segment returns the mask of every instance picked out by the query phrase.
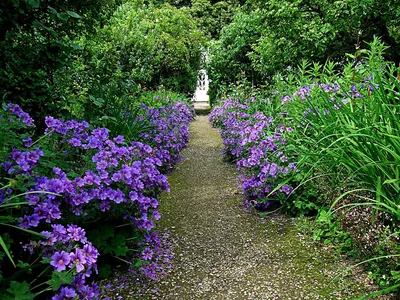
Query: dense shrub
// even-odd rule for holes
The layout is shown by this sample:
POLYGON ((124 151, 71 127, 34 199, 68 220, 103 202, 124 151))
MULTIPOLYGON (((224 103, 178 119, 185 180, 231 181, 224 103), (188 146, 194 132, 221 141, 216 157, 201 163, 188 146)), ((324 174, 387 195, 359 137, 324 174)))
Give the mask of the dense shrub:
POLYGON ((134 103, 138 104, 142 94, 148 90, 172 90, 176 93, 191 94, 195 89, 201 54, 200 49, 204 39, 189 13, 166 4, 155 4, 144 1, 54 1, 50 3, 43 1, 24 1, 8 1, 0 6, 5 15, 0 19, 1 29, 0 49, 4 55, 0 59, 0 75, 1 103, 13 102, 19 104, 37 120, 36 124, 39 131, 45 127, 44 118, 48 115, 85 120, 95 125, 104 126, 98 119, 107 120, 114 117, 116 112, 127 110, 134 103))
POLYGON ((133 110, 142 103, 155 102, 152 98, 148 96, 148 92, 163 99, 170 96, 176 97, 176 93, 191 94, 195 88, 201 53, 200 48, 203 40, 203 36, 192 19, 184 12, 168 5, 156 6, 152 4, 145 4, 141 1, 132 1, 119 7, 111 18, 103 28, 99 28, 95 35, 80 37, 77 42, 83 49, 77 52, 72 67, 66 67, 59 70, 56 77, 57 84, 63 92, 65 110, 74 118, 84 119, 97 124, 100 118, 102 127, 117 119, 117 124, 122 123, 126 110, 133 110), (170 89, 174 92, 167 94, 170 89))
POLYGON ((235 12, 237 12, 239 8, 239 1, 215 1, 217 2, 206 0, 193 0, 190 9, 190 13, 196 18, 198 26, 204 33, 214 39, 217 39, 219 36, 222 28, 227 25, 231 22, 234 16, 235 12))
POLYGON ((259 40, 262 34, 261 28, 264 17, 257 11, 250 13, 240 12, 236 14, 232 22, 223 28, 219 39, 210 45, 210 59, 207 68, 208 73, 211 80, 210 85, 210 96, 212 101, 219 97, 229 85, 243 79, 243 75, 252 83, 260 83, 263 77, 255 70, 250 58, 248 55, 252 50, 253 45, 259 40))
POLYGON ((220 38, 211 48, 212 58, 209 66, 210 76, 214 90, 211 95, 213 99, 228 85, 238 80, 241 73, 245 72, 246 78, 255 86, 262 85, 269 81, 276 73, 295 68, 303 59, 323 63, 329 60, 344 64, 348 62, 345 54, 353 51, 355 43, 358 48, 365 48, 367 42, 372 42, 374 36, 380 36, 389 47, 385 54, 386 58, 396 63, 400 63, 399 50, 399 13, 400 9, 398 1, 391 0, 347 1, 329 1, 325 0, 311 1, 282 1, 270 0, 266 1, 248 0, 241 11, 237 14, 231 23, 223 28, 220 38))
POLYGON ((116 8, 123 1, 115 0, 85 0, 81 1, 69 0, 42 1, 38 0, 27 1, 23 0, 5 0, 0 2, 0 50, 2 54, 0 58, 0 79, 1 101, 23 104, 24 108, 38 120, 38 126, 42 127, 41 122, 47 114, 59 114, 61 109, 66 105, 63 99, 63 89, 57 85, 56 76, 57 70, 69 68, 74 64, 74 54, 82 48, 76 41, 77 37, 91 33, 106 22, 116 8))

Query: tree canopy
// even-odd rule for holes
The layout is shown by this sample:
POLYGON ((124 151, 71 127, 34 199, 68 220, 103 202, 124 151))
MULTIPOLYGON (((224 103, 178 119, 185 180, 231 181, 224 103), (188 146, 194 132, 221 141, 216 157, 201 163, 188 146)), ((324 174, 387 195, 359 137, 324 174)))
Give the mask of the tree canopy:
POLYGON ((270 79, 272 75, 289 67, 298 65, 302 59, 324 62, 330 60, 338 62, 343 61, 345 54, 353 52, 360 47, 365 47, 367 42, 371 42, 375 36, 379 36, 389 47, 386 53, 387 59, 400 63, 400 2, 393 0, 368 0, 362 1, 342 0, 338 1, 324 0, 311 1, 305 0, 290 1, 286 0, 280 1, 272 0, 266 1, 248 0, 241 11, 237 13, 233 21, 222 30, 220 39, 214 45, 211 50, 213 59, 210 65, 210 74, 216 87, 234 81, 244 70, 248 79, 256 84, 261 84, 270 79), (229 73, 222 66, 228 66, 229 73))

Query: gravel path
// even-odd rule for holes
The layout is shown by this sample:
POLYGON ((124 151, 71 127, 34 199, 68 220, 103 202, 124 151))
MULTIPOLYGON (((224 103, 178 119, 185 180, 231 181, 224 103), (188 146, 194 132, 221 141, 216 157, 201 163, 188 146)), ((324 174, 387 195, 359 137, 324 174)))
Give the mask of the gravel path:
POLYGON ((191 126, 191 138, 189 146, 183 153, 184 160, 170 176, 171 193, 162 197, 160 211, 163 217, 158 228, 168 228, 174 239, 176 257, 174 263, 174 267, 165 278, 147 288, 146 296, 141 295, 140 298, 155 299, 352 299, 365 293, 365 276, 358 274, 358 281, 351 277, 331 282, 337 271, 347 267, 341 262, 335 261, 335 257, 330 251, 323 249, 308 238, 298 233, 292 219, 282 216, 277 216, 264 221, 245 211, 242 201, 243 195, 237 194, 235 167, 224 162, 221 154, 222 142, 218 132, 210 127, 206 116, 199 116, 191 126))

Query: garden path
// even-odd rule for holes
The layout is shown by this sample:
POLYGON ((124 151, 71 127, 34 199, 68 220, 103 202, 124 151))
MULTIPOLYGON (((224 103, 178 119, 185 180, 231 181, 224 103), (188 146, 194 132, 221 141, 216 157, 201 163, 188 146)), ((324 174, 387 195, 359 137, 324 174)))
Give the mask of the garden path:
POLYGON ((145 294, 147 299, 344 299, 365 294, 366 288, 362 281, 366 277, 360 277, 357 282, 352 276, 331 282, 337 271, 347 267, 341 262, 337 262, 331 252, 322 248, 307 237, 300 234, 294 225, 294 219, 277 215, 264 221, 253 214, 245 211, 241 195, 236 185, 235 166, 224 162, 221 153, 223 146, 218 132, 210 127, 206 116, 198 116, 191 126, 191 139, 188 148, 183 152, 184 160, 169 177, 172 193, 162 195, 160 211, 163 217, 160 221, 159 228, 168 228, 174 238, 175 256, 174 267, 165 278, 149 286, 145 294))

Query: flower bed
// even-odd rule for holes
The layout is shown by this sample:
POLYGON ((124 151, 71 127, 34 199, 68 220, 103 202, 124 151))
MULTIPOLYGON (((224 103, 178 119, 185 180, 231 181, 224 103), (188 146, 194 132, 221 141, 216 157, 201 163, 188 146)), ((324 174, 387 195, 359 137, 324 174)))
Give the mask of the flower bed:
POLYGON ((285 200, 289 194, 293 191, 293 187, 287 184, 281 184, 287 178, 297 170, 295 164, 288 159, 288 153, 287 144, 285 136, 291 133, 293 128, 287 127, 283 124, 278 122, 273 116, 266 116, 263 112, 259 111, 253 113, 249 113, 251 104, 256 99, 250 98, 246 100, 234 99, 229 99, 221 102, 221 106, 215 107, 209 117, 210 122, 215 126, 219 126, 225 148, 226 154, 236 161, 236 164, 241 173, 240 179, 242 183, 242 188, 245 193, 247 200, 254 204, 257 209, 262 210, 266 210, 271 206, 285 200))
POLYGON ((122 136, 111 137, 108 128, 93 128, 85 121, 80 122, 73 120, 63 121, 50 117, 45 118, 46 130, 42 136, 32 138, 29 134, 33 132, 34 122, 18 105, 7 104, 0 118, 0 126, 3 133, 1 155, 2 160, 0 193, 1 245, 4 255, 0 256, 1 271, 0 283, 7 292, 1 295, 2 300, 22 297, 29 299, 38 295, 49 297, 53 293, 53 299, 75 298, 86 299, 97 298, 99 293, 98 285, 92 280, 99 272, 101 278, 111 274, 112 263, 123 261, 154 280, 164 270, 159 258, 159 237, 152 231, 160 217, 158 199, 161 191, 169 191, 168 179, 162 172, 175 164, 189 137, 189 124, 192 118, 192 113, 186 104, 176 102, 157 108, 144 107, 145 113, 138 117, 138 121, 147 120, 151 125, 147 131, 141 133, 135 141, 128 141, 122 136))

